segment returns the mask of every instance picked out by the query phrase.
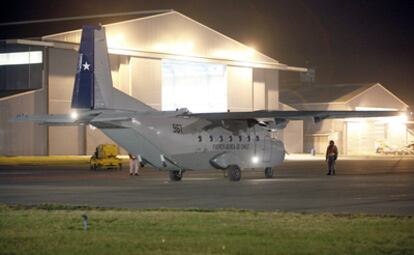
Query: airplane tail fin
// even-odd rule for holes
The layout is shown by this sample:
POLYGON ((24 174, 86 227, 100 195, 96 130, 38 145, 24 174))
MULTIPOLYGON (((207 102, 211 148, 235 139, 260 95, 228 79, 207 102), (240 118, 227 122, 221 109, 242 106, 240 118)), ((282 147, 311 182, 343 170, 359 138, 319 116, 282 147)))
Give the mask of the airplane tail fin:
POLYGON ((141 111, 154 111, 154 109, 147 105, 114 88, 113 87, 108 52, 105 33, 105 29, 101 26, 96 26, 88 25, 83 27, 79 51, 78 64, 76 74, 71 107, 78 109, 115 109, 141 111))

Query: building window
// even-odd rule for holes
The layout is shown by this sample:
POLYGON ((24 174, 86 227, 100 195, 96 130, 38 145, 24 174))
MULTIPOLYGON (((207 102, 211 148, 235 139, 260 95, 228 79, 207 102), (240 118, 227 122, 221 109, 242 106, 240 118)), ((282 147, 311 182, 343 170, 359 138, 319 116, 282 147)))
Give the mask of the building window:
POLYGON ((201 142, 202 142, 202 136, 198 136, 198 141, 201 142))
POLYGON ((195 62, 172 60, 163 59, 162 64, 162 110, 167 111, 172 111, 181 108, 186 108, 195 113, 200 112, 224 112, 228 109, 227 100, 227 92, 226 69, 226 65, 216 64, 195 62))
POLYGON ((223 140, 224 140, 222 135, 220 135, 219 138, 219 142, 223 142, 223 140))
POLYGON ((38 64, 43 62, 43 52, 41 51, 29 51, 25 52, 18 52, 4 53, 0 53, 0 66, 7 65, 15 65, 34 64, 38 64))
POLYGON ((233 141, 233 137, 231 136, 229 136, 229 142, 232 142, 233 141))
POLYGON ((241 141, 242 143, 242 136, 241 135, 238 137, 240 143, 241 141))
POLYGON ((213 136, 210 135, 209 138, 210 142, 213 142, 213 136))
POLYGON ((259 141, 260 140, 259 136, 256 136, 256 141, 259 141))
POLYGON ((42 88, 43 84, 43 48, 41 47, 24 45, 10 43, 0 43, 0 98, 42 88))
POLYGON ((247 141, 250 142, 251 141, 251 137, 249 136, 247 136, 247 141))

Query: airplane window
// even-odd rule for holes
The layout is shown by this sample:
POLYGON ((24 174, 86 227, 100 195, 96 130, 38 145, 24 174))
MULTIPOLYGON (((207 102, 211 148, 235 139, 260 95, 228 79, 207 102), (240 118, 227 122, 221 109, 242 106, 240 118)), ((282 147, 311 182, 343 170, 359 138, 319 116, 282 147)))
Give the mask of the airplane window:
POLYGON ((259 141, 259 136, 256 136, 256 141, 259 141))
POLYGON ((242 142, 242 136, 239 136, 239 142, 242 142))
POLYGON ((222 142, 223 142, 223 136, 219 136, 219 141, 222 142))
POLYGON ((233 141, 233 137, 231 136, 229 136, 229 142, 232 142, 233 141))
POLYGON ((247 136, 247 141, 250 142, 251 141, 251 137, 249 136, 247 136))
POLYGON ((202 142, 202 136, 198 136, 198 141, 201 142, 202 142))
POLYGON ((213 143, 213 136, 210 135, 209 138, 211 143, 212 141, 213 143))

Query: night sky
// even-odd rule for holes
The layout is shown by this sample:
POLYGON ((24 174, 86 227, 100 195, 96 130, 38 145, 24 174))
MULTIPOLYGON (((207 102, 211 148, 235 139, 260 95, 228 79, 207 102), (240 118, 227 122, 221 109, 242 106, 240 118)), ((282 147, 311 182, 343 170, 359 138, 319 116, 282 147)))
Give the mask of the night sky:
MULTIPOLYGON (((252 47, 261 52, 279 61, 290 65, 316 68, 317 83, 344 83, 379 82, 389 89, 414 108, 414 1, 350 0, 346 1, 296 0, 283 1, 275 0, 236 1, 231 0, 189 1, 179 0, 175 1, 157 0, 135 1, 115 0, 107 1, 85 0, 69 0, 67 1, 8 1, 0 10, 0 22, 14 21, 134 11, 153 9, 174 9, 218 31, 252 47)), ((11 38, 34 37, 75 28, 88 21, 79 22, 63 22, 35 25, 0 27, 0 39, 11 38)), ((102 21, 103 25, 120 19, 107 19, 102 21)))

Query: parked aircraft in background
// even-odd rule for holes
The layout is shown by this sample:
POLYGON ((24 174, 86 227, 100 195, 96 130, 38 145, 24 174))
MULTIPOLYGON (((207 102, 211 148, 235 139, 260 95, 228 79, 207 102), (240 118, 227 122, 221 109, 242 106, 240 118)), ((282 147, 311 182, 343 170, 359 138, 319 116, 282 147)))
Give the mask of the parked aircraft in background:
POLYGON ((310 118, 317 122, 327 118, 370 117, 397 116, 400 112, 380 111, 264 111, 242 112, 204 113, 192 113, 185 109, 180 109, 176 111, 158 111, 113 87, 104 28, 100 26, 84 26, 82 33, 78 63, 72 100, 72 107, 75 111, 67 115, 54 115, 36 116, 18 115, 16 121, 32 121, 46 125, 92 125, 100 130, 130 153, 138 155, 142 163, 148 164, 158 169, 169 171, 171 180, 180 181, 185 170, 196 170, 219 169, 227 171, 229 180, 234 181, 239 181, 241 177, 241 169, 252 168, 262 168, 266 177, 271 178, 273 174, 272 168, 281 164, 285 157, 285 150, 283 142, 273 137, 272 131, 285 128, 289 120, 301 120, 310 118))

